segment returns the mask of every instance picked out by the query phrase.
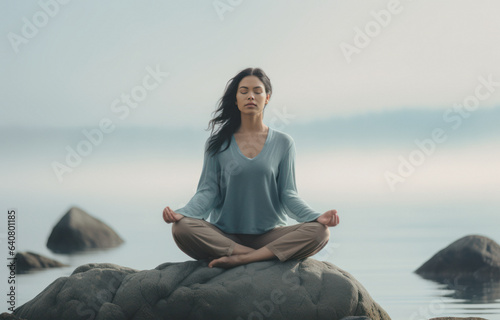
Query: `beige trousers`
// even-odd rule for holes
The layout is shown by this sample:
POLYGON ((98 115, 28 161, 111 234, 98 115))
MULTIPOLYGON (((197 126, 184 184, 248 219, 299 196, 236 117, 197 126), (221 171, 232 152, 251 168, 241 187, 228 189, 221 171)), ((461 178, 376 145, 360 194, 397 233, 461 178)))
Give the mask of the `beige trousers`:
POLYGON ((256 249, 267 247, 281 261, 285 261, 291 259, 303 259, 313 255, 321 250, 328 242, 330 233, 328 227, 318 222, 305 222, 290 226, 280 226, 265 233, 261 234, 227 234, 212 224, 204 220, 186 217, 174 223, 172 227, 172 232, 174 240, 180 249, 189 256, 197 260, 218 258, 224 256, 230 256, 236 244, 242 245, 256 249))

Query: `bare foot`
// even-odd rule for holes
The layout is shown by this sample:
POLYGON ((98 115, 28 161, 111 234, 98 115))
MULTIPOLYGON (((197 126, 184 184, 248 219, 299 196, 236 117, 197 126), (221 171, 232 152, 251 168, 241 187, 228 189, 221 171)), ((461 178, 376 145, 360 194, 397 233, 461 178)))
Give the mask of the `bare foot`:
POLYGON ((239 265, 244 264, 241 255, 233 255, 231 256, 225 256, 211 261, 208 266, 211 268, 216 267, 227 268, 231 268, 239 265))

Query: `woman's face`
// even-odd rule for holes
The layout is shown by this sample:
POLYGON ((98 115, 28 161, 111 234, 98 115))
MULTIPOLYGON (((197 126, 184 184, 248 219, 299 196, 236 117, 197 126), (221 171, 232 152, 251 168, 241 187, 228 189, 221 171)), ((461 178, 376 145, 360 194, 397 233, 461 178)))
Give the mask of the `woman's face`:
POLYGON ((263 112, 264 107, 268 102, 271 96, 265 92, 265 87, 258 77, 251 75, 252 76, 247 76, 242 79, 239 84, 236 96, 236 103, 240 112, 245 113, 258 113, 263 112))

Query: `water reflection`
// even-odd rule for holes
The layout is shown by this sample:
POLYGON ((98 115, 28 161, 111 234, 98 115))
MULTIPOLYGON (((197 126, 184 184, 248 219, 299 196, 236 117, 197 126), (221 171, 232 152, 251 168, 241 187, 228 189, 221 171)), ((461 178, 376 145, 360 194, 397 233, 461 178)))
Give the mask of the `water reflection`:
POLYGON ((466 300, 465 303, 492 303, 500 301, 500 282, 496 281, 486 282, 480 282, 464 279, 460 279, 458 280, 447 284, 447 288, 453 290, 453 293, 446 296, 456 299, 462 299, 466 300))
POLYGON ((452 290, 442 295, 445 297, 462 300, 462 303, 469 304, 481 304, 496 303, 500 302, 500 281, 492 279, 490 280, 478 280, 471 276, 458 276, 452 279, 427 279, 444 285, 443 289, 452 290))

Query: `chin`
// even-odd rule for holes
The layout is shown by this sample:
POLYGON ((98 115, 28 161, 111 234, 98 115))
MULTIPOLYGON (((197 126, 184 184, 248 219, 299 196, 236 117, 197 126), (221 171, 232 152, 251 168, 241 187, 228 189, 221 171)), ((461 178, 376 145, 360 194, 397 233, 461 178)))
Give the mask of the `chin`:
POLYGON ((245 113, 252 113, 250 114, 262 112, 262 110, 255 109, 251 109, 249 110, 245 110, 244 114, 245 113))

